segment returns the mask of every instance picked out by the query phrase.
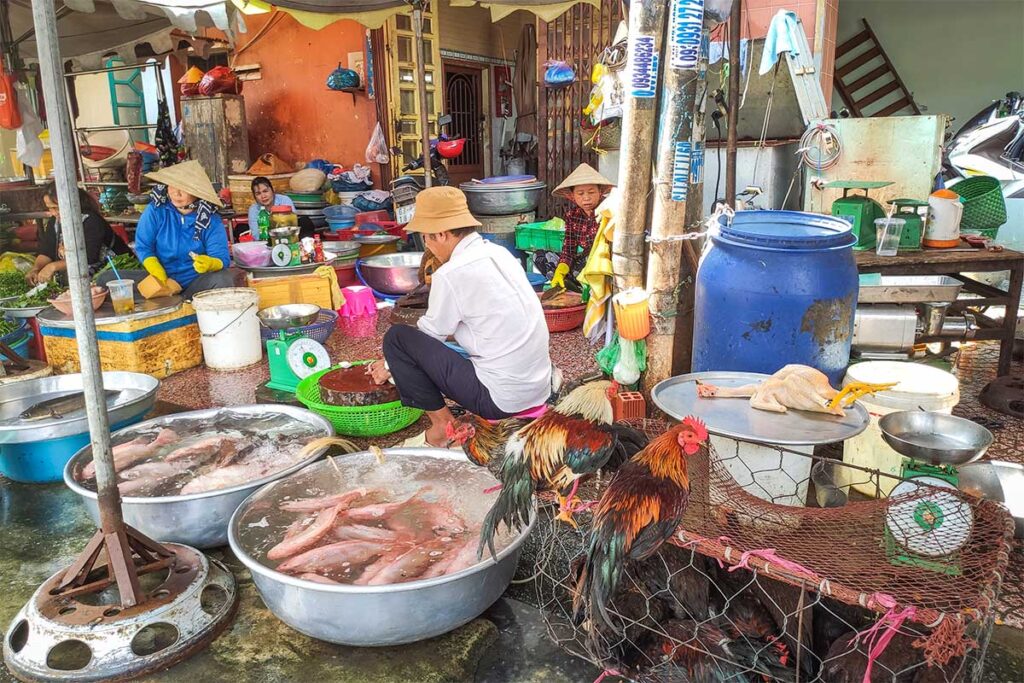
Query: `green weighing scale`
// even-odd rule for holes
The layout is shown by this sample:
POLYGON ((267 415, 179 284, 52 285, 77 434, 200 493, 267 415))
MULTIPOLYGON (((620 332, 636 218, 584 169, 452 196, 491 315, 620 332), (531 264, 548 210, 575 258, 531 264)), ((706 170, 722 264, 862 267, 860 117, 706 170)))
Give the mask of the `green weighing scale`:
POLYGON ((925 221, 927 216, 928 202, 914 199, 901 198, 892 200, 890 203, 895 207, 894 218, 899 218, 905 221, 902 231, 898 249, 902 251, 921 251, 925 221))
POLYGON ((262 325, 277 332, 278 337, 267 340, 266 345, 270 375, 270 379, 265 386, 270 389, 294 394, 301 380, 331 366, 329 354, 324 346, 296 329, 308 325, 319 315, 320 307, 308 304, 290 304, 261 309, 257 315, 262 325))
POLYGON ((847 219, 852 225, 852 231, 857 237, 857 241, 853 248, 857 250, 865 250, 874 248, 876 244, 875 219, 886 217, 886 212, 880 204, 867 196, 868 191, 885 187, 894 184, 890 181, 839 180, 826 183, 826 188, 843 190, 843 196, 832 203, 831 215, 847 219), (864 195, 849 195, 850 190, 863 190, 864 195))
POLYGON ((880 418, 879 427, 885 442, 906 459, 901 468, 902 481, 888 494, 890 499, 906 498, 891 504, 886 514, 885 543, 887 555, 892 564, 914 566, 953 576, 960 576, 959 551, 969 538, 973 527, 973 513, 970 506, 957 492, 959 480, 957 468, 980 458, 992 443, 992 435, 988 430, 972 421, 940 413, 921 411, 905 411, 890 414, 880 418))

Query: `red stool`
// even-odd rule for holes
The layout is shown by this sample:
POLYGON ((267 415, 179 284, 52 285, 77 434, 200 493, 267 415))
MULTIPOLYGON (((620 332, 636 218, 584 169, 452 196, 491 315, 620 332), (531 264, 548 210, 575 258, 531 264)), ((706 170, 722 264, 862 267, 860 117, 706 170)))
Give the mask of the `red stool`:
POLYGON ((41 333, 39 324, 37 318, 29 318, 29 327, 32 332, 32 338, 29 344, 29 357, 35 359, 45 362, 47 360, 43 340, 41 333))

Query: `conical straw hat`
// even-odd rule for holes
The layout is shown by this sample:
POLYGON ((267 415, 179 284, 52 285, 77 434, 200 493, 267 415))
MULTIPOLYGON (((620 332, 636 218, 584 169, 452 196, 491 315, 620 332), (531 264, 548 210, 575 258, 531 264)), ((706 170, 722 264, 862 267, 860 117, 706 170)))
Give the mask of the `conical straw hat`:
POLYGON ((192 160, 171 166, 146 174, 146 177, 158 183, 166 185, 188 193, 207 201, 219 207, 223 207, 223 203, 218 196, 208 176, 199 162, 192 160))
POLYGON ((581 163, 558 187, 556 187, 552 194, 565 198, 569 198, 572 188, 581 185, 596 185, 604 188, 605 191, 614 186, 614 184, 589 165, 585 163, 581 163))

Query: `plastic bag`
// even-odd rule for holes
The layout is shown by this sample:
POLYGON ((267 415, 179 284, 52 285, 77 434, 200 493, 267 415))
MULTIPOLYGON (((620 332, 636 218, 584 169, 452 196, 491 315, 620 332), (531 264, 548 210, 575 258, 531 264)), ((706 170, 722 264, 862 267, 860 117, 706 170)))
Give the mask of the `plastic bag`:
POLYGON ((330 73, 327 79, 327 87, 332 90, 349 90, 359 88, 360 84, 359 74, 356 71, 342 67, 340 65, 330 73))
POLYGON ((0 62, 0 128, 15 130, 21 127, 22 123, 21 115, 19 110, 17 94, 15 90, 15 82, 12 76, 6 72, 1 59, 0 62))
POLYGON ((367 163, 389 164, 390 160, 390 152, 380 123, 378 122, 376 125, 366 150, 365 155, 367 163))
POLYGON ((550 88, 562 88, 570 86, 575 80, 576 76, 574 70, 567 62, 556 60, 545 63, 546 68, 544 76, 545 85, 550 88))
POLYGON ((16 155, 23 165, 34 168, 39 167, 44 151, 44 145, 38 136, 45 130, 30 105, 31 95, 27 85, 19 83, 15 86, 19 93, 19 107, 23 125, 16 132, 16 155))
POLYGON ((203 77, 199 83, 198 89, 199 93, 206 96, 223 93, 232 94, 240 94, 242 90, 242 82, 238 80, 233 70, 225 66, 218 66, 209 70, 203 77))

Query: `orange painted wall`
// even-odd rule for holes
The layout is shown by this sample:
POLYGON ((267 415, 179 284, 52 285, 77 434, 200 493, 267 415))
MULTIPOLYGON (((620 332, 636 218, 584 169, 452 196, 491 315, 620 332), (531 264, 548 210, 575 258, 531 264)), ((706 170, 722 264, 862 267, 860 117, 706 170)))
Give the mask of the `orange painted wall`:
MULTIPOLYGON (((289 16, 280 14, 274 24, 248 47, 243 46, 261 31, 274 15, 246 16, 247 33, 239 35, 240 53, 233 59, 236 65, 260 64, 262 80, 245 81, 243 93, 245 98, 250 150, 254 158, 263 153, 272 152, 288 162, 304 162, 318 157, 349 166, 355 163, 365 163, 365 150, 377 120, 375 104, 363 93, 352 94, 332 91, 325 86, 328 75, 339 64, 348 67, 348 52, 364 51, 365 29, 355 21, 339 21, 318 31, 304 27, 289 16)), ((381 69, 383 61, 378 58, 374 66, 381 69)))

